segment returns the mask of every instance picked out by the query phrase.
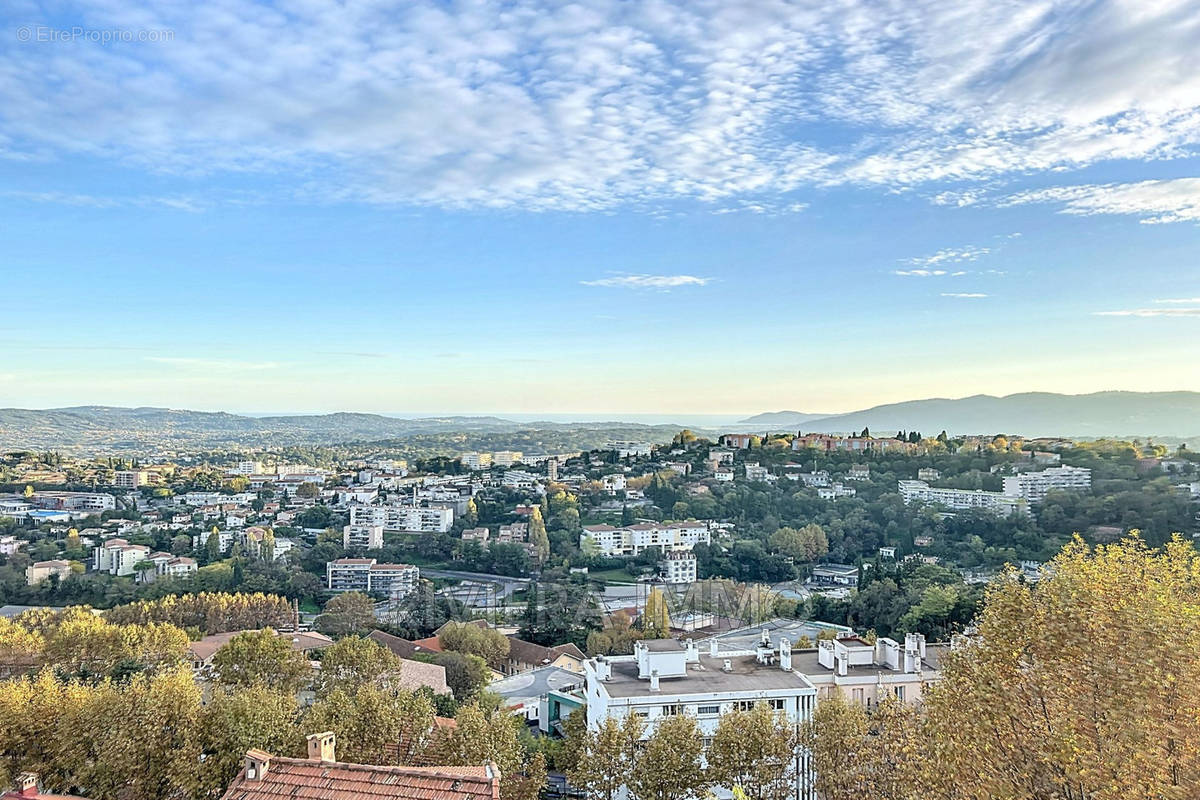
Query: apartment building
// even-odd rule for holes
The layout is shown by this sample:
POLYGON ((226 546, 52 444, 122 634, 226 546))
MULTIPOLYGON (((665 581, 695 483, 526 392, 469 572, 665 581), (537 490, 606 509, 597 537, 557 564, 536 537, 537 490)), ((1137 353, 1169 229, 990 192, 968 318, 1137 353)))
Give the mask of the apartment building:
POLYGON ((930 482, 939 480, 941 476, 940 470, 933 468, 919 468, 917 475, 917 479, 923 481, 930 482))
POLYGON ((698 575, 697 558, 690 550, 666 552, 659 564, 659 574, 663 581, 672 584, 690 584, 696 582, 698 575))
POLYGON ((343 547, 347 549, 355 548, 366 549, 380 549, 383 545, 383 539, 384 529, 382 525, 367 525, 363 524, 355 525, 351 524, 343 527, 343 547))
POLYGON ((726 447, 737 449, 746 449, 750 447, 752 442, 753 434, 726 434, 720 437, 720 443, 726 447))
POLYGON ((507 467, 522 462, 523 457, 523 453, 519 451, 496 451, 492 453, 492 461, 493 465, 507 467))
POLYGON ((827 500, 834 500, 846 497, 851 497, 856 496, 857 490, 852 487, 848 487, 838 481, 829 486, 820 487, 817 489, 818 497, 827 500))
POLYGON ((393 599, 406 596, 416 589, 419 578, 419 570, 416 566, 401 564, 379 564, 374 558, 343 558, 327 562, 327 590, 335 592, 356 591, 371 594, 380 594, 393 599))
POLYGON ((528 541, 528 523, 514 523, 500 526, 494 541, 498 544, 521 543, 528 541))
POLYGON ((846 437, 818 434, 799 435, 792 440, 792 450, 797 451, 812 449, 828 452, 840 451, 853 452, 911 452, 916 450, 918 445, 891 438, 855 437, 846 437))
POLYGON ((914 480, 899 480, 898 490, 906 504, 919 502, 942 505, 947 508, 960 510, 980 508, 989 510, 1001 515, 1022 514, 1029 514, 1029 503, 1025 499, 1000 492, 992 492, 981 490, 934 488, 924 481, 914 480))
POLYGON ((1003 478, 1003 490, 1006 495, 1022 498, 1032 504, 1037 504, 1043 502, 1049 492, 1059 490, 1089 492, 1091 488, 1091 469, 1069 466, 1058 466, 1035 472, 1025 472, 1003 478))
POLYGON ((768 468, 762 466, 756 462, 747 462, 744 467, 746 480, 753 482, 766 482, 772 477, 768 468))
MULTIPOLYGON (((649 738, 660 722, 678 714, 694 715, 708 749, 721 714, 737 709, 750 709, 763 702, 798 726, 810 718, 816 702, 816 689, 805 676, 795 670, 789 641, 781 640, 778 651, 762 644, 755 650, 722 651, 714 638, 702 652, 695 642, 668 639, 636 641, 632 656, 600 656, 584 661, 587 726, 594 731, 608 718, 640 717, 647 727, 643 738, 649 738)), ((795 798, 811 798, 811 771, 802 751, 797 751, 795 766, 795 798)), ((729 796, 730 787, 718 787, 719 796, 729 796)))
POLYGON ((486 545, 490 537, 490 531, 485 525, 470 529, 464 529, 461 535, 461 540, 465 542, 468 541, 475 541, 480 543, 486 545))
POLYGON ((492 453, 467 452, 462 454, 461 461, 463 467, 475 471, 486 469, 492 465, 492 453))
POLYGON ((611 441, 606 445, 604 449, 609 450, 615 450, 620 458, 643 456, 647 456, 651 454, 653 448, 653 444, 649 442, 623 441, 611 441))
POLYGON ((848 637, 818 641, 816 648, 793 653, 794 668, 803 674, 817 690, 818 702, 840 692, 846 700, 871 708, 889 696, 907 703, 919 703, 926 688, 941 678, 941 660, 949 650, 949 644, 927 645, 923 634, 906 634, 903 645, 890 638, 880 637, 872 645, 857 637, 848 637))
POLYGON ((429 533, 442 533, 449 532, 453 525, 455 511, 451 508, 434 508, 388 505, 384 506, 368 505, 355 505, 350 507, 350 526, 363 525, 382 526, 385 532, 429 533))
POLYGON ((114 472, 112 484, 115 488, 130 489, 135 489, 155 483, 156 474, 145 470, 123 470, 114 472))
POLYGON ((850 467, 846 476, 846 480, 855 481, 866 481, 870 480, 870 464, 852 464, 850 467))
POLYGON ((606 475, 601 478, 604 491, 610 493, 615 493, 621 491, 625 491, 627 487, 627 480, 625 475, 620 473, 606 475))
POLYGON ((136 564, 146 559, 150 553, 150 548, 143 545, 134 545, 123 539, 114 538, 100 544, 93 552, 93 565, 95 570, 117 576, 125 576, 132 575, 136 564))
POLYGON ((684 550, 689 551, 698 543, 711 543, 711 535, 706 522, 685 522, 643 523, 622 527, 603 525, 584 526, 580 541, 580 547, 593 547, 604 556, 636 556, 649 547, 659 547, 663 552, 684 550))
POLYGON ((33 494, 29 499, 30 503, 34 506, 41 509, 96 513, 115 509, 115 499, 111 494, 58 491, 40 491, 33 494))
POLYGON ((198 571, 198 563, 190 557, 178 556, 164 552, 156 552, 148 555, 142 563, 150 562, 153 568, 135 570, 137 583, 151 583, 161 577, 176 578, 184 578, 189 577, 198 571))
POLYGON ((35 562, 26 568, 25 575, 28 586, 36 586, 52 576, 56 576, 61 581, 72 574, 71 564, 68 560, 56 559, 51 560, 35 562))
POLYGON ((226 474, 231 475, 238 475, 245 476, 262 474, 264 471, 262 463, 258 461, 241 461, 226 470, 226 474))

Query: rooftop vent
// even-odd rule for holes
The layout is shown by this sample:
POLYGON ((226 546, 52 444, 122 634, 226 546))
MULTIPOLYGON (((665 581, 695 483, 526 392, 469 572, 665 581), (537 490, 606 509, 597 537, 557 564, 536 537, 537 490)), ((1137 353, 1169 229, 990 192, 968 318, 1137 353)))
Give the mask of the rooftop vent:
POLYGON ((722 666, 722 671, 727 672, 732 672, 733 668, 732 663, 730 659, 724 659, 722 666))

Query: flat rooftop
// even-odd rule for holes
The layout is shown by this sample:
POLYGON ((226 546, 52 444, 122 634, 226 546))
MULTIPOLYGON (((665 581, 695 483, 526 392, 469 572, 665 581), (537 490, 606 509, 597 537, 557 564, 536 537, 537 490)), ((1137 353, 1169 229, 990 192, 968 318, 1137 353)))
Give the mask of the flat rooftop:
MULTIPOLYGON (((713 637, 718 641, 722 649, 743 650, 753 650, 760 643, 763 630, 768 630, 773 648, 778 650, 781 639, 788 638, 794 650, 801 636, 807 636, 814 644, 822 630, 831 629, 838 631, 840 635, 850 635, 852 631, 849 627, 815 621, 806 621, 777 618, 761 624, 719 634, 713 637)), ((705 643, 699 646, 704 649, 705 643)))
POLYGON ((688 664, 686 677, 661 677, 659 693, 650 693, 650 680, 638 678, 638 666, 636 661, 611 661, 611 678, 602 684, 612 698, 621 698, 645 696, 743 692, 789 689, 800 690, 811 686, 804 677, 782 670, 777 663, 770 665, 760 664, 753 655, 711 657, 702 653, 698 664, 688 664), (732 672, 726 672, 721 669, 726 658, 731 662, 732 672))
MULTIPOLYGON (((834 670, 822 666, 819 662, 817 649, 792 650, 793 668, 807 675, 820 676, 834 674, 834 670)), ((932 644, 926 646, 926 655, 922 662, 922 671, 940 671, 942 656, 949 651, 949 644, 932 644)), ((847 667, 847 675, 852 676, 860 676, 881 674, 904 674, 902 670, 893 670, 885 666, 873 665, 852 665, 847 667)))

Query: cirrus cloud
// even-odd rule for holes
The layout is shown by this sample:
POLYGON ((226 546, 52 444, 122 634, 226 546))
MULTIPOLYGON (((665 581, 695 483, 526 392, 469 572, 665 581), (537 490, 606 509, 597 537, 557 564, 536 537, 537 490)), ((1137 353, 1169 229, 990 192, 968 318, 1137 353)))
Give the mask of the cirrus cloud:
POLYGON ((704 286, 711 282, 712 278, 695 276, 683 274, 677 275, 662 275, 628 274, 592 280, 581 281, 581 285, 597 287, 667 290, 685 286, 704 286))

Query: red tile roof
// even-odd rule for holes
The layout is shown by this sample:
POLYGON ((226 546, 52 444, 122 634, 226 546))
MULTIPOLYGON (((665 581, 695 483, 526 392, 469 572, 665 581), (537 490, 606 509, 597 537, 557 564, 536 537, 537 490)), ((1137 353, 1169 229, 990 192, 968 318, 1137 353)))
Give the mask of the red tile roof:
MULTIPOLYGON (((365 765, 279 757, 271 757, 264 775, 258 779, 248 779, 245 770, 239 773, 223 796, 221 800, 499 800, 499 772, 494 764, 466 767, 435 766, 425 767, 398 767, 365 765)), ((265 755, 253 752, 247 756, 265 755)))

